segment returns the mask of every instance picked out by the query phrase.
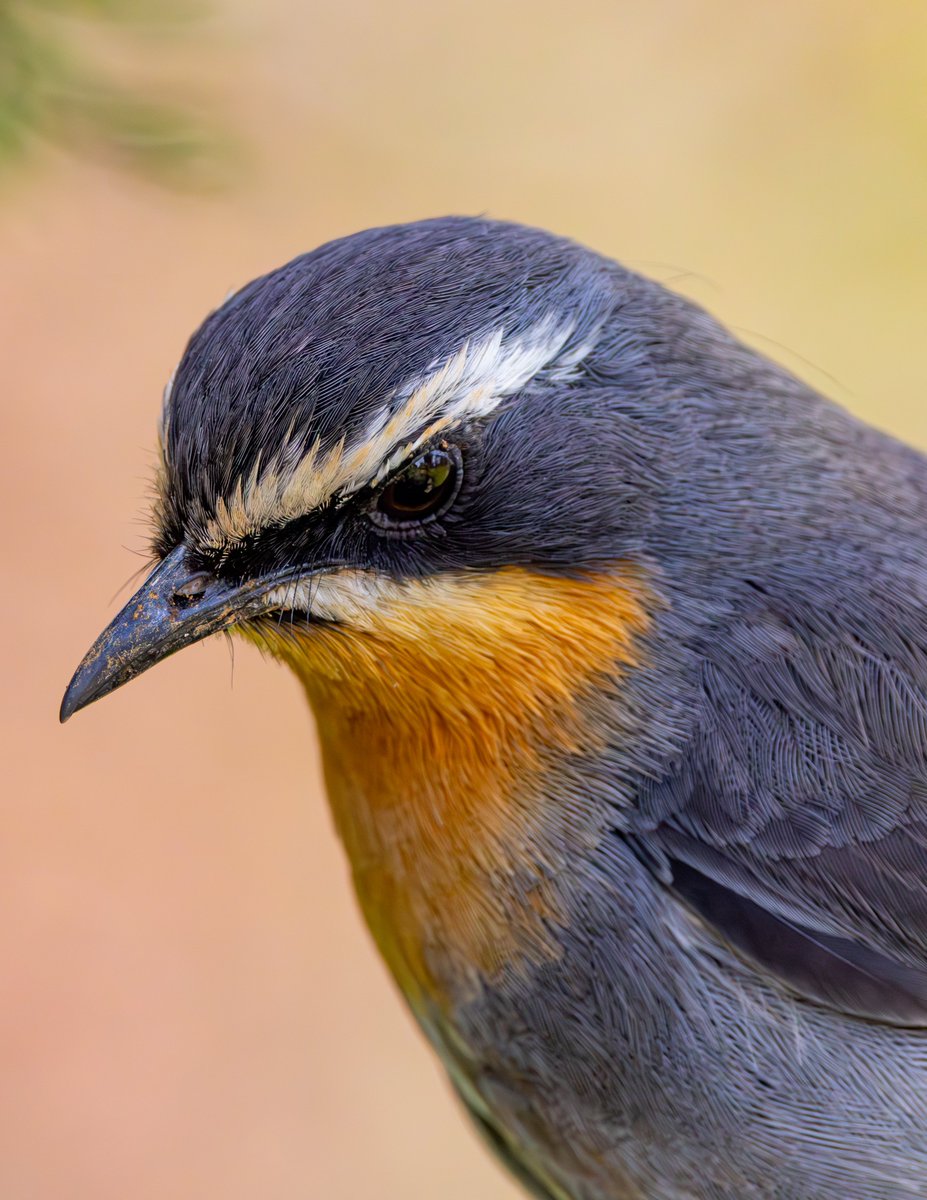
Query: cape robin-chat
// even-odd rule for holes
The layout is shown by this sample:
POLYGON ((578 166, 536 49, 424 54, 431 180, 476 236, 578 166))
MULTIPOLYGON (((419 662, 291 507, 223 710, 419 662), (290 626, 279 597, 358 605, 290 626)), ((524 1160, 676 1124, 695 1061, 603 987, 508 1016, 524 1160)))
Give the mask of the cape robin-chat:
POLYGON ((298 673, 316 718, 329 796, 366 920, 409 1005, 485 1137, 531 1191, 550 1200, 881 1200, 927 1196, 927 467, 921 455, 855 419, 731 337, 697 307, 601 256, 543 232, 484 219, 446 218, 363 232, 300 257, 237 292, 193 334, 164 401, 154 534, 158 566, 82 662, 63 701, 63 718, 189 643, 226 628, 253 641, 298 673))

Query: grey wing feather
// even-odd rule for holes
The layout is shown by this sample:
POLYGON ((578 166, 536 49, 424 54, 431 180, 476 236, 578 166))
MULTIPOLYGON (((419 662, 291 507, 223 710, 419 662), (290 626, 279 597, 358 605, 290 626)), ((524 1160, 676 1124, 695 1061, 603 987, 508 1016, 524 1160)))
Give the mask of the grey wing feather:
POLYGON ((732 943, 802 993, 849 1012, 902 1023, 927 1024, 927 637, 905 639, 889 619, 869 619, 869 639, 835 613, 793 612, 766 600, 728 629, 701 661, 699 722, 686 754, 663 778, 646 782, 641 789, 636 835, 670 867, 677 892, 732 943))

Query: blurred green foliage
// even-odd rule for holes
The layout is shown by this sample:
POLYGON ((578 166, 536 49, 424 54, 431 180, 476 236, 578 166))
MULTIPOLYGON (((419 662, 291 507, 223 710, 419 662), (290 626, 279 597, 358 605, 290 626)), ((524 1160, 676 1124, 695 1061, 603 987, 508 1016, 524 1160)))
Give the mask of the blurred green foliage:
POLYGON ((174 187, 212 190, 226 182, 234 145, 227 133, 195 112, 191 104, 167 95, 166 84, 125 82, 126 67, 146 66, 157 40, 186 33, 193 19, 203 16, 202 7, 182 0, 0 0, 0 175, 23 163, 38 144, 46 141, 86 157, 105 160, 174 187))

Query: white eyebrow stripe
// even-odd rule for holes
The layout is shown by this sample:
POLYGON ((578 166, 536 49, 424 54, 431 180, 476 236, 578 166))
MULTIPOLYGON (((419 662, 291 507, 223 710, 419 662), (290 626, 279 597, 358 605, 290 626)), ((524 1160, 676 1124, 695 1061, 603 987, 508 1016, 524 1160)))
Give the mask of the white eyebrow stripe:
POLYGON ((506 337, 501 327, 479 341, 467 340, 457 353, 399 389, 383 404, 361 438, 349 447, 343 439, 323 452, 319 440, 308 446, 289 438, 272 458, 239 483, 232 497, 219 499, 214 516, 205 521, 206 542, 217 548, 255 533, 270 524, 279 525, 308 514, 333 497, 344 497, 365 486, 376 485, 417 448, 439 433, 489 413, 543 370, 549 369, 553 378, 568 378, 594 344, 594 338, 570 349, 558 360, 575 328, 575 323, 558 321, 552 313, 521 334, 506 337))
MULTIPOLYGON (((441 431, 489 414, 507 397, 521 388, 558 356, 573 331, 573 324, 557 326, 551 317, 532 329, 526 337, 505 343, 502 328, 474 346, 467 342, 455 356, 429 375, 411 393, 397 415, 401 419, 402 431, 390 446, 388 428, 397 419, 393 417, 381 431, 376 428, 383 419, 383 412, 367 432, 369 442, 383 448, 380 466, 374 475, 356 485, 376 485, 417 448, 441 431), (413 440, 397 444, 407 429, 413 440), (424 428, 420 426, 431 417, 435 419, 424 428)), ((346 494, 355 489, 347 487, 338 494, 346 494)))

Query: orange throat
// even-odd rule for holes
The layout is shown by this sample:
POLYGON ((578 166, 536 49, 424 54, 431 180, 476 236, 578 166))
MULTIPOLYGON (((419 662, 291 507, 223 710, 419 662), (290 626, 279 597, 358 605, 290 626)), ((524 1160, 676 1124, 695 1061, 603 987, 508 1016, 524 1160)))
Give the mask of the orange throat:
POLYGON ((298 672, 316 715, 333 817, 347 851, 363 913, 387 962, 414 1007, 426 996, 433 1004, 472 993, 485 980, 557 957, 562 918, 555 881, 566 857, 591 843, 591 826, 570 813, 543 784, 563 760, 601 748, 583 701, 636 663, 636 650, 657 600, 638 569, 619 563, 611 571, 563 579, 512 567, 489 573, 458 573, 399 583, 362 572, 340 572, 327 603, 344 617, 343 625, 278 625, 270 619, 242 631, 298 672))

